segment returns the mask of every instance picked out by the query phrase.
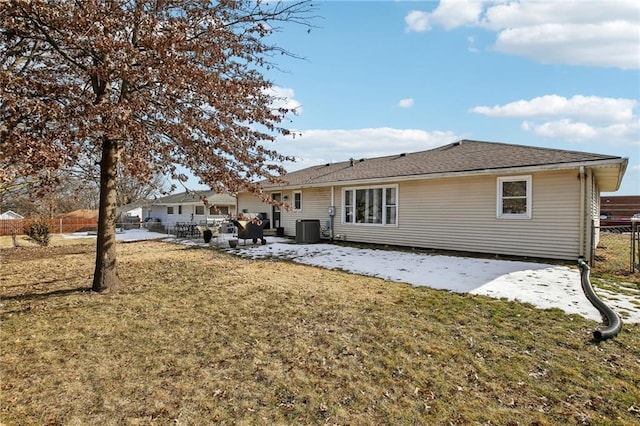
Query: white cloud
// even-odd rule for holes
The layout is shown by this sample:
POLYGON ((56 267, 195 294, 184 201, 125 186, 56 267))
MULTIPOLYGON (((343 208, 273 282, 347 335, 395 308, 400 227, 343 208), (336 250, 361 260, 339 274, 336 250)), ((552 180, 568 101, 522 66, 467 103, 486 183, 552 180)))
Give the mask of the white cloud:
POLYGON ((405 17, 406 29, 407 32, 421 32, 431 30, 431 27, 429 23, 429 13, 415 10, 413 10, 405 17))
POLYGON ((398 102, 397 106, 401 108, 409 108, 413 106, 414 104, 414 99, 412 98, 404 98, 406 99, 402 99, 398 102))
POLYGON ((550 23, 563 24, 590 24, 598 22, 627 21, 638 21, 638 14, 639 8, 636 0, 608 0, 604 8, 602 1, 587 0, 561 1, 518 0, 499 3, 486 1, 489 5, 482 19, 482 26, 497 31, 509 28, 533 27, 550 23))
POLYGON ((481 106, 475 107, 470 111, 493 117, 545 117, 562 116, 585 119, 589 119, 606 122, 626 122, 634 119, 634 109, 638 103, 635 99, 615 98, 576 95, 570 98, 553 94, 534 98, 530 100, 520 100, 500 106, 481 106))
POLYGON ((273 86, 265 90, 264 92, 273 98, 272 106, 275 108, 286 108, 294 111, 294 113, 298 115, 302 113, 302 105, 299 101, 294 98, 295 94, 294 90, 290 88, 285 88, 277 86, 273 86))
POLYGON ((278 141, 278 152, 295 157, 297 163, 287 166, 287 170, 295 170, 314 165, 345 161, 351 158, 367 158, 426 150, 462 139, 451 131, 434 131, 430 132, 416 129, 397 129, 385 127, 380 128, 346 129, 338 129, 326 130, 316 129, 296 131, 296 137, 281 137, 278 141))
POLYGON ((406 31, 411 32, 420 32, 430 30, 433 23, 449 29, 469 24, 476 24, 483 9, 483 2, 479 0, 442 0, 437 8, 432 12, 426 12, 415 10, 411 11, 405 18, 406 27, 406 31))
POLYGON ((635 0, 608 0, 605 6, 602 1, 537 1, 533 0, 495 1, 467 1, 443 0, 432 12, 413 11, 405 17, 407 31, 426 31, 437 25, 450 29, 462 26, 473 26, 487 29, 497 33, 495 48, 499 51, 525 56, 544 63, 555 63, 635 69, 640 68, 640 4, 635 0))
POLYGON ((507 53, 519 54, 530 57, 544 63, 563 63, 573 65, 583 65, 605 67, 613 65, 623 69, 639 68, 639 47, 640 39, 638 26, 628 22, 617 21, 592 24, 544 24, 531 27, 505 29, 499 33, 495 46, 497 50, 507 53))
POLYGON ((595 128, 585 123, 578 122, 574 122, 569 119, 563 119, 558 121, 548 122, 538 125, 531 123, 529 124, 528 128, 540 136, 554 138, 560 138, 572 141, 578 141, 596 138, 597 132, 595 128))
POLYGON ((520 100, 503 105, 475 107, 470 111, 492 117, 521 118, 529 118, 520 125, 523 130, 532 132, 543 137, 556 138, 576 142, 598 141, 615 145, 640 145, 640 123, 638 115, 633 112, 639 103, 635 99, 609 98, 577 95, 571 98, 567 98, 556 95, 547 95, 527 100, 520 100))
POLYGON ((478 21, 483 9, 483 2, 479 0, 442 0, 437 9, 433 12, 432 16, 438 24, 448 30, 457 27, 470 24, 474 24, 478 21))
POLYGON ((561 119, 561 120, 546 122, 540 124, 530 123, 523 123, 523 129, 531 131, 538 135, 545 137, 562 139, 574 142, 587 142, 591 141, 608 143, 614 145, 633 145, 640 146, 640 143, 637 138, 640 133, 640 128, 637 123, 620 123, 607 126, 594 126, 590 124, 582 122, 576 122, 569 119, 561 119))

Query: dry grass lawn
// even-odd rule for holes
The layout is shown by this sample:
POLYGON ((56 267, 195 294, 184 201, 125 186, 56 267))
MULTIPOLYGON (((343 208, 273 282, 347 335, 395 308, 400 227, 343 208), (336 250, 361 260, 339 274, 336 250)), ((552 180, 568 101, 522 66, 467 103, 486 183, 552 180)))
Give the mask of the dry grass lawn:
POLYGON ((421 288, 281 261, 241 259, 225 253, 158 242, 118 244, 120 274, 126 286, 120 293, 103 295, 90 292, 94 258, 93 241, 62 245, 0 249, 1 345, 0 423, 7 425, 100 425, 305 424, 393 425, 482 424, 517 425, 592 424, 629 425, 640 423, 640 327, 626 324, 618 338, 597 344, 589 340, 596 323, 555 310, 544 311, 519 303, 421 288))
MULTIPOLYGON (((637 284, 636 288, 640 289, 640 272, 631 273, 631 233, 625 233, 621 234, 606 232, 600 233, 600 241, 596 250, 596 256, 594 268, 603 278, 619 279, 637 284)), ((638 256, 638 251, 636 253, 636 261, 638 256)), ((639 250, 636 245, 636 251, 639 250)))

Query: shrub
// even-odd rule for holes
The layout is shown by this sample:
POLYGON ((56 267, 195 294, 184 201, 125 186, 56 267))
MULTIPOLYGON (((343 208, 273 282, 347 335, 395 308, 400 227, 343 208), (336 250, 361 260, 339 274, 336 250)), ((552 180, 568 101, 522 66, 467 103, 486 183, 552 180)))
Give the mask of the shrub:
POLYGON ((45 221, 41 219, 35 219, 25 226, 24 233, 31 239, 37 243, 42 246, 48 246, 50 238, 50 228, 49 224, 45 221))

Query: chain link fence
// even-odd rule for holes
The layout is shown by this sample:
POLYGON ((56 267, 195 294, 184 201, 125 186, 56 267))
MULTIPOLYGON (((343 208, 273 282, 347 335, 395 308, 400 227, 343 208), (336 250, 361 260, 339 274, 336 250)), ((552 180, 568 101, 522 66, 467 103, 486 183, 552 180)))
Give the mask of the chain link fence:
POLYGON ((640 270, 640 243, 637 232, 632 233, 630 227, 626 226, 620 227, 601 227, 600 231, 598 244, 595 250, 594 260, 592 265, 595 270, 601 272, 606 272, 614 274, 623 274, 633 273, 640 270))

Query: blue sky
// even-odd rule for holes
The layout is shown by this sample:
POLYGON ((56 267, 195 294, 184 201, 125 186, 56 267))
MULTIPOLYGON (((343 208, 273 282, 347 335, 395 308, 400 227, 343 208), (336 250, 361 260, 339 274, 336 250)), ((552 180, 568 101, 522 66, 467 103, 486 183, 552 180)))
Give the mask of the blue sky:
POLYGON ((525 1, 483 1, 314 1, 318 18, 312 21, 314 28, 288 26, 274 36, 273 41, 304 60, 285 56, 274 58, 281 69, 268 74, 281 101, 299 110, 286 125, 302 135, 294 139, 282 138, 271 147, 298 160, 286 167, 289 171, 317 164, 429 149, 464 138, 600 153, 629 157, 629 165, 618 195, 640 194, 640 3, 636 0, 525 1))

